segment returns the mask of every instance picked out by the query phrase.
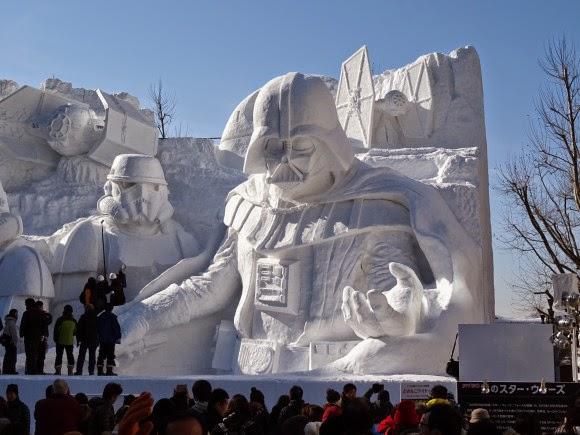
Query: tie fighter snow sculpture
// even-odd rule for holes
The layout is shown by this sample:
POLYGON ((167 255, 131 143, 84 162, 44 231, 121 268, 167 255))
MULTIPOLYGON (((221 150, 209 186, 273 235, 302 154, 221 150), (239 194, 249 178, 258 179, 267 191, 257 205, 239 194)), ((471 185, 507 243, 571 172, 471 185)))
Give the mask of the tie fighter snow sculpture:
POLYGON ((367 48, 363 46, 343 63, 336 100, 339 119, 344 130, 355 146, 374 147, 395 147, 412 145, 414 139, 424 139, 429 137, 433 130, 433 114, 432 110, 433 96, 431 80, 425 59, 397 70, 385 72, 382 76, 382 88, 377 99, 371 72, 367 48))
POLYGON ((117 155, 124 153, 139 153, 154 156, 157 151, 157 133, 154 123, 140 110, 121 98, 97 90, 98 101, 95 107, 57 93, 28 86, 23 86, 14 92, 0 99, 0 150, 16 160, 27 161, 44 166, 55 167, 62 156, 68 157, 85 155, 91 160, 109 167, 117 155))

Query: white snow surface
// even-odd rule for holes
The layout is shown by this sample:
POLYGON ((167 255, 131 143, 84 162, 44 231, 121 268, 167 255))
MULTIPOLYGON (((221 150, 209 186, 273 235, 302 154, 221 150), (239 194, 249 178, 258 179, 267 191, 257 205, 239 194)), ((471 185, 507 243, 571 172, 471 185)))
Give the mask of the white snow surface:
MULTIPOLYGON (((220 167, 215 159, 213 141, 205 139, 183 138, 159 140, 158 158, 161 162, 168 184, 170 195, 169 199, 175 209, 174 219, 183 225, 186 230, 193 233, 202 244, 208 240, 208 230, 214 226, 228 192, 246 178, 240 174, 220 167)), ((24 189, 11 191, 7 189, 10 210, 22 217, 25 234, 48 235, 59 229, 65 224, 96 213, 97 200, 103 195, 102 182, 91 184, 69 183, 60 171, 62 164, 56 172, 40 181, 31 183, 24 189)))

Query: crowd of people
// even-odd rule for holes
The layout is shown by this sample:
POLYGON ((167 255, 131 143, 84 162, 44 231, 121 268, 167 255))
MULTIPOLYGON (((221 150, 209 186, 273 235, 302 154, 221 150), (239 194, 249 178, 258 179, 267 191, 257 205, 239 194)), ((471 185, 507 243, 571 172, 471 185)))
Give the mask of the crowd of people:
MULTIPOLYGON (((383 434, 390 435, 497 435, 501 433, 494 424, 487 410, 480 408, 472 411, 469 419, 464 420, 452 397, 443 386, 434 386, 429 401, 423 402, 404 400, 393 406, 387 391, 379 384, 375 384, 359 398, 355 384, 346 384, 341 393, 328 388, 324 405, 306 403, 303 399, 303 389, 294 385, 286 395, 280 396, 276 404, 268 411, 263 392, 252 387, 248 397, 241 394, 230 395, 224 389, 212 387, 206 379, 196 381, 190 391, 186 385, 176 385, 172 396, 155 401, 150 393, 144 392, 138 396, 126 395, 116 411, 115 404, 124 391, 119 383, 108 383, 104 388, 101 396, 89 399, 84 393, 72 394, 66 381, 58 378, 46 390, 46 397, 36 402, 33 413, 35 424, 31 424, 31 411, 19 398, 18 385, 10 384, 6 389, 6 399, 0 397, 0 435, 27 435, 33 432, 37 435, 98 435, 115 433, 122 435, 365 435, 383 434)), ((542 435, 537 416, 523 413, 503 435, 542 435)), ((554 434, 580 434, 580 422, 578 416, 579 401, 571 406, 562 424, 554 434)))
MULTIPOLYGON (((63 357, 66 353, 66 366, 68 375, 82 375, 86 357, 88 352, 88 375, 94 375, 96 365, 98 375, 114 375, 115 359, 115 346, 121 339, 121 330, 117 317, 113 312, 113 307, 126 303, 123 290, 127 286, 122 268, 118 273, 109 275, 110 282, 102 276, 88 279, 79 297, 84 311, 76 320, 72 305, 65 305, 61 315, 54 324, 52 336, 56 353, 54 374, 62 375, 63 357), (79 349, 75 367, 74 345, 75 341, 79 349)), ((30 298, 25 300, 25 309, 18 327, 19 314, 17 309, 11 309, 5 319, 4 326, 0 321, 0 342, 5 349, 2 371, 5 374, 18 374, 16 370, 18 340, 23 339, 26 357, 25 375, 44 375, 45 359, 49 346, 50 326, 53 322, 52 315, 44 309, 43 301, 30 298)))

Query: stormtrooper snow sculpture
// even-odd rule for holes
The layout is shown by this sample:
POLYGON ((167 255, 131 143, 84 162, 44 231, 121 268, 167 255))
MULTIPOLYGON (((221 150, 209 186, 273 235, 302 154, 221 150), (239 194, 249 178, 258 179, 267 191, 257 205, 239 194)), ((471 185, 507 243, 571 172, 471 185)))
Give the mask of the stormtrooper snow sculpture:
POLYGON ((400 372, 433 373, 433 361, 443 357, 458 322, 484 322, 481 298, 480 247, 470 239, 435 189, 386 168, 373 168, 355 159, 351 145, 340 125, 331 93, 320 78, 290 72, 267 83, 257 94, 253 115, 253 131, 243 170, 252 176, 229 194, 223 219, 229 231, 206 273, 172 285, 154 295, 127 306, 119 318, 124 332, 124 350, 133 352, 147 347, 147 334, 182 325, 237 304, 233 321, 239 342, 232 356, 232 371, 251 374, 291 372, 326 368, 332 371, 395 373, 400 372), (421 353, 424 358, 391 358, 391 353, 421 353))
POLYGON ((115 158, 104 188, 105 194, 99 201, 97 206, 99 214, 68 224, 49 237, 28 236, 22 243, 30 244, 43 255, 50 267, 55 287, 54 311, 64 304, 77 302, 79 294, 88 277, 107 272, 116 272, 124 264, 127 283, 126 297, 129 301, 148 283, 162 272, 184 258, 196 256, 201 251, 197 240, 172 219, 173 209, 168 199, 167 184, 159 161, 154 157, 138 154, 121 154, 115 158))
POLYGON ((24 300, 28 297, 33 297, 37 299, 50 299, 54 297, 54 290, 50 272, 42 257, 34 249, 18 244, 18 238, 22 232, 22 222, 19 216, 10 213, 6 195, 0 182, 0 315, 4 316, 11 308, 24 309, 24 300))

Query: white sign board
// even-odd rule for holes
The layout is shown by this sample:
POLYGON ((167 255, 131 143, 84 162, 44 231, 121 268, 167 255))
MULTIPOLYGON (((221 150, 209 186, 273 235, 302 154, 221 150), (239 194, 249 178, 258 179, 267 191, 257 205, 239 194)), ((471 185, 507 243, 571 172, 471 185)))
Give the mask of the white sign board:
POLYGON ((433 383, 419 383, 413 382, 409 383, 403 382, 401 385, 400 390, 401 400, 423 401, 427 401, 430 396, 431 390, 434 386, 439 384, 433 383))
POLYGON ((479 325, 473 324, 459 325, 459 360, 460 366, 459 381, 464 382, 500 381, 505 382, 540 382, 542 378, 547 382, 553 382, 555 377, 554 360, 554 353, 550 338, 552 334, 552 325, 533 323, 496 323, 487 325, 479 325))

